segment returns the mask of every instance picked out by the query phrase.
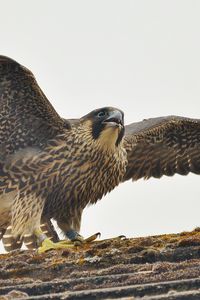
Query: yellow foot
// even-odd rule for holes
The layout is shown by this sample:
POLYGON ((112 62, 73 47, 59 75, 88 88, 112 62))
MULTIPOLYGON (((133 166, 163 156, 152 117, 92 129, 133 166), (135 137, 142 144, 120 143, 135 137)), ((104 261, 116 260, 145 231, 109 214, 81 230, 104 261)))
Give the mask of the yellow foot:
MULTIPOLYGON (((80 235, 79 234, 72 240, 67 243, 69 243, 75 246, 79 246, 90 243, 94 241, 99 237, 102 235, 98 232, 99 233, 96 233, 85 239, 80 235)), ((58 243, 62 244, 66 244, 67 241, 65 240, 63 240, 58 243)))
POLYGON ((52 250, 61 249, 74 248, 74 243, 67 241, 62 241, 55 243, 50 240, 51 239, 46 238, 42 243, 42 244, 38 249, 38 253, 43 253, 47 251, 52 250))
MULTIPOLYGON (((73 241, 75 246, 77 246, 86 245, 94 241, 95 241, 95 243, 101 242, 103 241, 110 240, 110 237, 109 239, 100 240, 96 241, 97 238, 101 236, 101 232, 100 234, 99 232, 85 239, 81 236, 80 235, 74 240, 73 241)), ((120 235, 120 236, 112 238, 111 238, 113 241, 117 241, 126 240, 126 236, 124 235, 120 235)))

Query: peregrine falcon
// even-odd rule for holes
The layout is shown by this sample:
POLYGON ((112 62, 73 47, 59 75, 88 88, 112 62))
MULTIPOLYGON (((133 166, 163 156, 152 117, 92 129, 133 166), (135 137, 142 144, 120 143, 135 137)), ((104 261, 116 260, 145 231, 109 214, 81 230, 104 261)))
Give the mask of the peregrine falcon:
POLYGON ((131 179, 136 180, 142 177, 146 179, 153 177, 159 178, 164 175, 171 176, 176 173, 185 175, 191 172, 200 174, 200 120, 173 116, 150 119, 124 126, 124 115, 122 111, 116 108, 108 107, 97 109, 77 120, 65 120, 58 115, 39 87, 32 73, 15 61, 4 56, 0 56, 0 198, 0 231, 4 232, 7 227, 11 225, 11 233, 14 239, 22 238, 33 234, 37 238, 40 245, 40 252, 50 249, 70 247, 74 244, 67 242, 52 242, 40 229, 41 218, 54 219, 60 228, 70 240, 83 239, 79 234, 82 211, 89 204, 94 204, 106 194, 116 187, 121 182, 131 179))

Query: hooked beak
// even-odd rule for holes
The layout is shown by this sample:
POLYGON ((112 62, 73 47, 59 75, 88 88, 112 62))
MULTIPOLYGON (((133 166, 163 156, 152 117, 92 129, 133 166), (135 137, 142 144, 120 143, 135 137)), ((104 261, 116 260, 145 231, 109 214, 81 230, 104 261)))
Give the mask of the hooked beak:
POLYGON ((114 111, 112 111, 107 119, 106 119, 101 123, 105 124, 110 127, 124 127, 124 124, 123 115, 120 111, 116 110, 114 111))

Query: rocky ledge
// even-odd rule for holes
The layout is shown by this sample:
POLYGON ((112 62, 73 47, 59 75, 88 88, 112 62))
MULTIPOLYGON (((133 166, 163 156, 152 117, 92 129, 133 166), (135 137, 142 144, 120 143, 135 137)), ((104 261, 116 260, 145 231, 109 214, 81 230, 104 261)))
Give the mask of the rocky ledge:
POLYGON ((35 251, 17 251, 10 253, 0 255, 0 300, 7 299, 120 299, 147 299, 149 300, 168 299, 172 300, 177 299, 200 299, 200 229, 198 228, 191 232, 183 232, 179 234, 171 234, 147 237, 127 239, 120 238, 110 239, 92 243, 83 247, 75 247, 71 249, 56 251, 50 251, 43 254, 39 254, 35 251))

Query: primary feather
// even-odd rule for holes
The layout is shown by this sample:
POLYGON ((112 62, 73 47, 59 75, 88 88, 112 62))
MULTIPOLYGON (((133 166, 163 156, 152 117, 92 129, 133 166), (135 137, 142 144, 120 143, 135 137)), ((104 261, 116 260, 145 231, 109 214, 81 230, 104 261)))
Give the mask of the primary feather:
POLYGON ((125 145, 128 156, 128 164, 124 180, 132 179, 135 180, 142 178, 147 179, 151 177, 159 178, 164 175, 168 176, 172 176, 175 174, 186 175, 190 172, 197 174, 200 174, 200 121, 196 119, 192 119, 174 116, 170 116, 168 117, 163 117, 150 119, 135 123, 126 126, 125 145))

